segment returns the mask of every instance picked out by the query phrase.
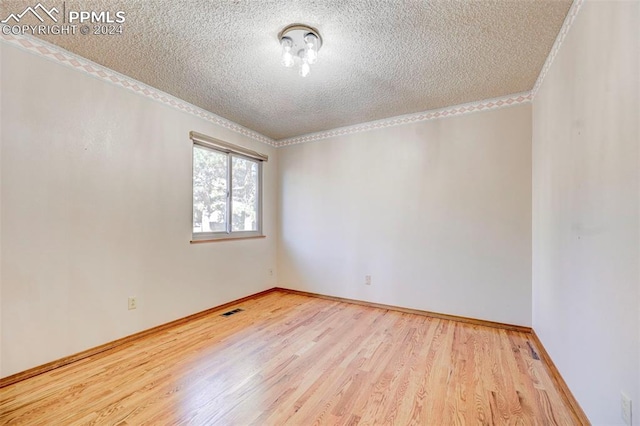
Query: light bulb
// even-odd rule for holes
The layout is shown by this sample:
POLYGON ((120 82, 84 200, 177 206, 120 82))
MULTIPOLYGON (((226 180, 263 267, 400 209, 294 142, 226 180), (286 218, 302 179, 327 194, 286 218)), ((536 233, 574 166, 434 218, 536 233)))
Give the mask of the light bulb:
POLYGON ((316 36, 312 33, 308 33, 304 38, 306 44, 306 48, 305 55, 309 64, 314 64, 317 60, 317 44, 318 40, 316 36))
POLYGON ((281 39, 282 53, 282 65, 286 67, 292 67, 294 64, 294 60, 293 56, 291 52, 292 44, 292 40, 288 37, 284 37, 281 39))
POLYGON ((306 77, 310 72, 310 66, 306 58, 303 58, 302 65, 301 63, 300 70, 300 76, 302 77, 306 77))
POLYGON ((316 63, 317 59, 317 53, 315 49, 308 48, 306 51, 305 55, 309 64, 313 64, 316 63))

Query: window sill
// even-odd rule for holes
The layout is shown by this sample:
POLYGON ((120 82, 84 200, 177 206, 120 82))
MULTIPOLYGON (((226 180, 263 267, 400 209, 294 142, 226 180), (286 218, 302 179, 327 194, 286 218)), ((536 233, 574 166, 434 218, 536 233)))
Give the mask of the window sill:
POLYGON ((190 243, 193 244, 208 243, 226 241, 240 240, 255 239, 261 239, 266 238, 265 234, 260 236, 249 236, 227 237, 207 239, 197 240, 191 240, 190 243))

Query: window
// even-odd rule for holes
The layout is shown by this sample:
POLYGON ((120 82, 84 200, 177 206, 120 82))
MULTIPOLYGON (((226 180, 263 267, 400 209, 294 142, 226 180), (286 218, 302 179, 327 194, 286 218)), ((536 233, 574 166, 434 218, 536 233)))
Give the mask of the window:
POLYGON ((192 239, 195 241, 262 236, 262 163, 267 160, 267 156, 196 133, 190 132, 193 143, 193 198, 192 239))

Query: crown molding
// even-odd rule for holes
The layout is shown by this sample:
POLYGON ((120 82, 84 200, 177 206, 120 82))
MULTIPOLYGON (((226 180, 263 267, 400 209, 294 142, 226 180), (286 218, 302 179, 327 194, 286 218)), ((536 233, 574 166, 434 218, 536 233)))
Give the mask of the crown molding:
POLYGON ((124 75, 66 50, 60 47, 31 36, 23 35, 7 35, 2 32, 0 40, 21 49, 61 64, 138 94, 155 101, 193 115, 237 133, 268 145, 276 146, 275 141, 268 137, 189 103, 183 100, 124 75))
POLYGON ((510 95, 503 97, 473 102, 445 108, 398 116, 314 133, 307 134, 275 141, 277 147, 281 147, 296 144, 321 140, 333 137, 363 132, 371 130, 455 116, 476 112, 501 108, 508 106, 512 106, 533 101, 561 46, 585 0, 574 0, 571 6, 541 70, 531 91, 510 95))
POLYGON ((174 108, 193 115, 237 133, 274 147, 281 147, 320 140, 378 129, 462 115, 477 112, 497 109, 532 102, 537 93, 577 15, 585 0, 574 0, 538 77, 531 91, 525 92, 438 109, 403 115, 287 138, 275 140, 157 89, 66 50, 62 48, 31 36, 1 34, 0 40, 11 45, 74 69, 174 108))
POLYGON ((372 130, 450 117, 463 115, 476 112, 491 110, 528 103, 532 101, 531 92, 523 92, 502 97, 462 104, 454 106, 404 115, 348 126, 279 140, 276 141, 276 146, 281 147, 296 144, 316 141, 333 137, 358 133, 372 130))
POLYGON ((585 0, 574 0, 570 8, 558 34, 544 64, 531 92, 533 100, 537 94, 559 50, 572 26, 573 23, 585 0))

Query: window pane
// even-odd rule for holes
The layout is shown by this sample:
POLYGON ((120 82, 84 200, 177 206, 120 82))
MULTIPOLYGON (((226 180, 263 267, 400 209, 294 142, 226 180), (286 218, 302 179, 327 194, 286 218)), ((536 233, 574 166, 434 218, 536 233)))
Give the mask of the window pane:
POLYGON ((232 231, 258 231, 258 163, 241 157, 232 156, 232 231))
POLYGON ((193 232, 226 232, 227 198, 227 173, 228 163, 226 154, 194 145, 193 150, 193 232))

